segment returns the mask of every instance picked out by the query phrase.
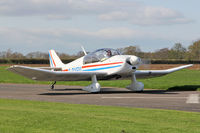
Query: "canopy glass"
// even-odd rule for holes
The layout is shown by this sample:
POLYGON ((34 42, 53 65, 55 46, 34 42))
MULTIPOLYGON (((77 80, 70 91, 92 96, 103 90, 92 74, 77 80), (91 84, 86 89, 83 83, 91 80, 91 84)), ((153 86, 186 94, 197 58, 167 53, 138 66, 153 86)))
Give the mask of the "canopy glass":
POLYGON ((104 49, 99 49, 86 55, 84 58, 84 64, 92 63, 97 62, 101 62, 106 60, 111 57, 116 55, 120 55, 120 54, 117 50, 109 48, 102 48, 104 49))

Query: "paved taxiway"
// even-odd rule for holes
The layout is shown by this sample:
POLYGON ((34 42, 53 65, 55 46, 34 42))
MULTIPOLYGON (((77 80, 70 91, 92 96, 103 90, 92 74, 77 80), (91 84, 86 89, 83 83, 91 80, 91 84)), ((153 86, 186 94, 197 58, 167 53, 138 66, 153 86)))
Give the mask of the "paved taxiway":
POLYGON ((56 85, 54 90, 50 90, 48 85, 42 85, 20 84, 0 84, 0 98, 18 99, 35 100, 45 101, 58 102, 63 102, 77 104, 88 104, 99 105, 120 106, 146 108, 168 109, 189 111, 200 112, 200 105, 199 100, 200 92, 196 91, 174 91, 152 90, 146 90, 141 93, 135 93, 123 88, 102 88, 102 92, 94 94, 88 93, 80 89, 82 88, 77 86, 73 86, 56 85))

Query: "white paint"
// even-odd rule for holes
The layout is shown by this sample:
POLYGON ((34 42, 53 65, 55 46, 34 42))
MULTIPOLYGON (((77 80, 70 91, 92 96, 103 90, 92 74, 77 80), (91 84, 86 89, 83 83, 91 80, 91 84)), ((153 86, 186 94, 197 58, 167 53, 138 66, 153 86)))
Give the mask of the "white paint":
POLYGON ((103 99, 185 99, 188 97, 100 97, 103 99))
POLYGON ((190 94, 187 99, 186 103, 190 104, 191 103, 199 103, 199 94, 190 94))

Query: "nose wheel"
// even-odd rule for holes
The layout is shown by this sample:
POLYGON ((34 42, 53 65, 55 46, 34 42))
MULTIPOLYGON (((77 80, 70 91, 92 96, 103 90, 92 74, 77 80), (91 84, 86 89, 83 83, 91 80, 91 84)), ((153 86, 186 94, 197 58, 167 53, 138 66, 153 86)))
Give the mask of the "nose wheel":
POLYGON ((54 88, 55 83, 56 85, 56 80, 51 86, 52 91, 54 88))

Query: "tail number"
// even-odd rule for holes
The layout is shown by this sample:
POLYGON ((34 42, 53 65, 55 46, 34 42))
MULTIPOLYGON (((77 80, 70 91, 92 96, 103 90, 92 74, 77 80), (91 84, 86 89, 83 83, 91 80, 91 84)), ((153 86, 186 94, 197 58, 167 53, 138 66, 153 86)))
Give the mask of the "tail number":
POLYGON ((69 71, 81 71, 83 69, 80 67, 76 67, 74 68, 70 68, 69 71))

